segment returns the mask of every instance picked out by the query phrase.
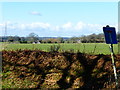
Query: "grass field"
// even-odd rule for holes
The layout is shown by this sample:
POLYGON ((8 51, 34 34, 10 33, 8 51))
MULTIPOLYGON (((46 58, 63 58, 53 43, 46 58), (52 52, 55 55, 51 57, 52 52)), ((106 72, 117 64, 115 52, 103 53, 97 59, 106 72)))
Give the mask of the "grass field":
MULTIPOLYGON (((10 44, 6 43, 8 44, 2 43, 1 49, 2 51, 4 47, 5 50, 12 50, 23 49, 21 50, 26 49, 31 49, 29 50, 38 49, 45 51, 50 51, 50 47, 54 45, 60 45, 60 47, 59 52, 68 51, 73 52, 77 52, 79 50, 81 52, 83 52, 93 54, 110 54, 109 45, 104 43, 68 43, 54 44, 10 44)), ((114 51, 116 55, 118 52, 118 46, 116 43, 114 46, 114 51)))

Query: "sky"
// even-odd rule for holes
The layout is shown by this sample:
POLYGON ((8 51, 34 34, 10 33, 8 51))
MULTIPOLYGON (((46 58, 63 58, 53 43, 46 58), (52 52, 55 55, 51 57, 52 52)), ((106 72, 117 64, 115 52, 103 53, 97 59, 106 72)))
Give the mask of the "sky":
POLYGON ((0 5, 0 9, 2 14, 0 14, 0 31, 2 31, 1 35, 4 36, 4 35, 11 36, 27 36, 31 33, 36 33, 38 36, 43 37, 74 37, 72 36, 78 37, 82 35, 88 35, 94 33, 96 34, 103 33, 103 32, 102 28, 107 25, 109 25, 116 28, 117 31, 118 15, 118 2, 1 2, 0 5), (5 25, 5 23, 7 26, 7 31, 6 34, 4 29, 5 25))

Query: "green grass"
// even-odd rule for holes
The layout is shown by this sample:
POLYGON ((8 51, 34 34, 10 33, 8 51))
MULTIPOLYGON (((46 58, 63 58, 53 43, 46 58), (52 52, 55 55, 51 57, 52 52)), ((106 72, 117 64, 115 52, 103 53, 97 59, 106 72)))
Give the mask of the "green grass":
MULTIPOLYGON (((5 50, 10 50, 25 49, 31 49, 31 50, 35 49, 39 49, 45 51, 50 51, 50 47, 54 45, 60 45, 60 49, 59 50, 60 52, 65 51, 69 51, 73 52, 71 51, 77 52, 79 50, 81 52, 83 52, 93 54, 110 54, 109 45, 104 43, 68 43, 54 44, 11 44, 5 43, 7 44, 3 43, 1 47, 2 47, 1 50, 3 49, 3 46, 5 50)), ((118 52, 118 46, 116 43, 114 46, 114 51, 116 55, 118 52)))
MULTIPOLYGON (((36 83, 27 79, 24 80, 17 77, 13 72, 9 71, 5 72, 7 73, 2 73, 2 88, 5 89, 13 89, 17 88, 15 89, 22 88, 28 88, 35 87, 36 83)), ((0 90, 1 90, 1 89, 0 88, 0 90)))

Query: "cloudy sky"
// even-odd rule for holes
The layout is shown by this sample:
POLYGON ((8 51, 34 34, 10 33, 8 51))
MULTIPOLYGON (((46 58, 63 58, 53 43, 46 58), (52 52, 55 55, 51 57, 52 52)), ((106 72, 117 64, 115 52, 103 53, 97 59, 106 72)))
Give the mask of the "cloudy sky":
POLYGON ((1 13, 0 18, 2 19, 0 22, 0 31, 2 31, 1 35, 2 34, 3 36, 5 32, 4 27, 6 22, 7 27, 7 31, 6 35, 10 35, 15 36, 15 35, 20 36, 27 36, 28 34, 33 32, 37 34, 41 37, 45 36, 59 36, 68 37, 77 36, 86 35, 94 33, 98 34, 103 32, 102 30, 103 26, 109 25, 115 27, 117 27, 118 19, 118 3, 116 2, 1 2, 0 5, 1 10, 2 14, 1 13))

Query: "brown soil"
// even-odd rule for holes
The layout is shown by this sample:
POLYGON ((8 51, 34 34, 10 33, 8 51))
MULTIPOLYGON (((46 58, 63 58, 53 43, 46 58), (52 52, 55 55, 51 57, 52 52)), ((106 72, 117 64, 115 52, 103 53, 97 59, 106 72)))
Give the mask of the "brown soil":
MULTIPOLYGON (((14 74, 15 78, 24 80, 27 79, 33 81, 31 82, 36 82, 36 84, 32 86, 28 87, 29 88, 59 88, 63 89, 76 88, 85 89, 83 88, 95 89, 114 88, 115 88, 115 82, 113 74, 113 70, 111 62, 111 58, 110 55, 102 55, 104 54, 96 55, 91 55, 83 53, 72 53, 66 52, 62 53, 54 52, 45 52, 37 50, 19 50, 15 51, 2 51, 2 69, 4 73, 8 71, 10 71, 14 74)), ((117 68, 117 72, 119 75, 120 69, 120 55, 115 55, 116 66, 117 68)), ((2 79, 8 79, 8 77, 4 78, 2 79)), ((24 88, 24 86, 19 87, 22 88, 24 88)))

